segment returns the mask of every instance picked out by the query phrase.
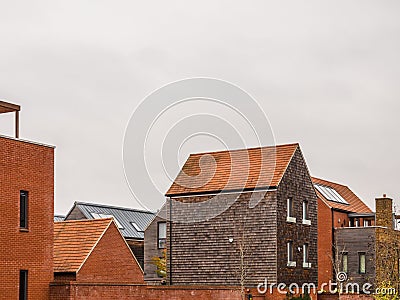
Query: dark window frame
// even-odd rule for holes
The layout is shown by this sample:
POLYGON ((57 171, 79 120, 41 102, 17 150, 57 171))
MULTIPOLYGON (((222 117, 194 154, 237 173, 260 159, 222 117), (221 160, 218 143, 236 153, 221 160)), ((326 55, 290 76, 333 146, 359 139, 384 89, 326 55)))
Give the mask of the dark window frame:
POLYGON ((19 300, 27 300, 28 298, 28 270, 20 270, 19 275, 19 300))
POLYGON ((341 255, 341 271, 347 274, 348 274, 348 252, 342 252, 341 255), (346 264, 344 264, 344 257, 346 257, 346 264))
POLYGON ((358 273, 361 274, 366 274, 366 264, 367 266, 366 253, 364 252, 358 252, 358 273), (361 265, 362 265, 361 262, 362 257, 364 257, 364 269, 362 272, 361 265))
POLYGON ((159 222, 157 222, 157 247, 158 249, 162 249, 166 248, 166 244, 167 228, 167 223, 163 221, 159 222), (160 224, 165 224, 165 238, 160 238, 160 224))
POLYGON ((19 223, 20 229, 25 230, 29 229, 28 228, 28 219, 29 199, 29 192, 25 190, 20 190, 20 194, 19 213, 19 223))

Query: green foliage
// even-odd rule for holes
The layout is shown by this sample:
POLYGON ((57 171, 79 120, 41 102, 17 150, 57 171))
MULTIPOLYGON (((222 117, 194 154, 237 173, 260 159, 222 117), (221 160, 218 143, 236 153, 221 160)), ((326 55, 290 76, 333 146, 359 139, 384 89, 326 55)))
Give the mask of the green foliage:
POLYGON ((389 281, 382 281, 377 287, 375 296, 373 297, 377 300, 400 300, 400 298, 395 286, 389 281))
POLYGON ((156 271, 157 275, 161 278, 166 278, 166 249, 164 249, 161 257, 153 257, 152 260, 153 264, 156 265, 157 269, 156 271))
POLYGON ((308 292, 306 291, 305 290, 304 294, 298 296, 294 296, 289 292, 287 292, 286 297, 286 299, 295 300, 311 300, 311 298, 308 292))

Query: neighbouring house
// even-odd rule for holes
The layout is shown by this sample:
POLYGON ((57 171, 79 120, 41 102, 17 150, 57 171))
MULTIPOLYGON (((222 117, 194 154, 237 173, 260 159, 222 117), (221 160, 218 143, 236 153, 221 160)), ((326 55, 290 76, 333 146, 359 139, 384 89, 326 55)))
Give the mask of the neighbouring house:
POLYGON ((344 185, 313 177, 312 178, 318 197, 318 280, 320 285, 336 278, 335 274, 339 271, 334 269, 337 264, 337 253, 338 249, 335 249, 335 229, 346 227, 365 227, 374 225, 375 219, 375 215, 372 211, 358 196, 353 193, 351 189, 344 185))
POLYGON ((111 218, 108 219, 84 220, 57 222, 54 225, 54 281, 59 282, 72 281, 101 284, 102 283, 143 283, 143 273, 135 257, 118 229, 116 222, 111 218))
POLYGON ((167 282, 171 285, 205 285, 238 285, 255 286, 267 279, 269 283, 317 283, 318 274, 317 259, 317 196, 304 158, 298 143, 268 147, 194 154, 190 155, 174 182, 167 192, 165 231, 162 218, 156 218, 146 230, 145 248, 156 250, 145 254, 147 262, 160 251, 164 243, 167 253, 167 282), (160 238, 160 232, 165 233, 165 240, 160 238))
POLYGON ((351 227, 335 228, 335 245, 338 250, 337 257, 339 264, 339 271, 347 273, 348 281, 352 283, 358 283, 360 287, 365 284, 371 284, 375 287, 392 287, 399 291, 400 287, 400 231, 396 230, 396 217, 393 211, 393 205, 392 200, 385 195, 375 200, 376 205, 375 226, 351 227))
POLYGON ((75 202, 73 206, 66 216, 64 220, 99 219, 113 217, 118 227, 142 268, 144 267, 144 230, 150 223, 154 219, 155 215, 153 212, 135 209, 104 205, 92 203, 79 202, 75 202))
POLYGON ((40 143, 24 140, 18 138, 18 114, 20 106, 0 101, 0 113, 15 112, 16 116, 16 138, 0 136, 0 195, 1 200, 0 219, 0 260, 0 278, 1 284, 0 299, 49 299, 49 284, 53 279, 53 212, 54 190, 54 147, 40 143))
POLYGON ((166 243, 167 233, 166 226, 167 228, 165 206, 157 215, 153 221, 149 225, 145 230, 144 239, 144 278, 146 282, 150 285, 157 285, 165 282, 165 275, 161 274, 163 270, 159 270, 161 267, 158 268, 156 262, 164 259, 165 254, 162 252, 166 251, 166 243))

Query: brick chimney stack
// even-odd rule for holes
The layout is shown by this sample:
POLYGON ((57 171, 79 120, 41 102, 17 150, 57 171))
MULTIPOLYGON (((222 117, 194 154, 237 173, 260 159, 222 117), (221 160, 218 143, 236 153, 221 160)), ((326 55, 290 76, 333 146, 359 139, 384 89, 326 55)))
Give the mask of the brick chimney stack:
POLYGON ((390 198, 388 198, 385 193, 382 198, 377 198, 375 199, 376 203, 376 208, 375 225, 378 226, 386 227, 392 229, 393 229, 393 217, 392 204, 393 200, 390 198))

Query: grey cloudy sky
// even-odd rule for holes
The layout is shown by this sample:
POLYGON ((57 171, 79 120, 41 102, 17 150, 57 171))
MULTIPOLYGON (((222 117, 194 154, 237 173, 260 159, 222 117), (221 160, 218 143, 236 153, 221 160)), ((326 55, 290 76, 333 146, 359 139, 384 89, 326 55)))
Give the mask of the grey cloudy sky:
MULTIPOLYGON (((0 98, 22 105, 20 137, 56 145, 56 213, 66 213, 75 200, 138 207, 125 181, 122 160, 122 146, 125 128, 133 111, 143 98, 156 89, 170 82, 189 77, 205 76, 227 80, 250 92, 264 109, 271 123, 277 143, 299 142, 313 175, 347 184, 373 208, 373 198, 386 193, 400 202, 399 118, 400 104, 400 1, 388 1, 167 1, 73 1, 0 1, 0 98)), ((2 134, 12 134, 12 116, 1 115, 0 128, 2 134)), ((200 151, 218 149, 217 145, 198 143, 200 151)))

